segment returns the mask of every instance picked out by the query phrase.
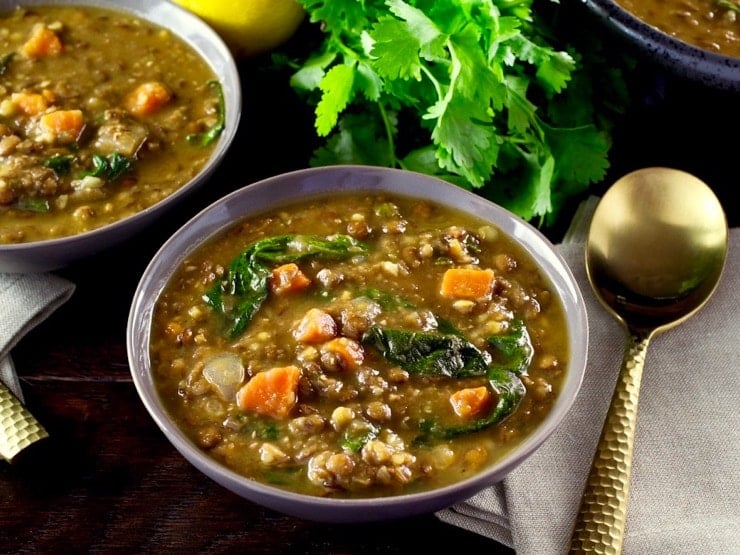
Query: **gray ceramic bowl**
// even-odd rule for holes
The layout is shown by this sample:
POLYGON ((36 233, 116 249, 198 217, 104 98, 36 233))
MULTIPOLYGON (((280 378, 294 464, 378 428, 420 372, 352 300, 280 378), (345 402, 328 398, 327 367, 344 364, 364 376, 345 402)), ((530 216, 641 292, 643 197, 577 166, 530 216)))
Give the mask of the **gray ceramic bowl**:
POLYGON ((276 176, 239 189, 201 211, 175 233, 158 251, 146 269, 135 292, 127 326, 127 349, 131 373, 140 398, 159 428, 179 452, 197 468, 220 485, 249 500, 275 510, 309 520, 333 522, 356 522, 395 518, 431 512, 451 505, 502 479, 535 451, 556 428, 571 406, 580 387, 586 364, 588 341, 587 317, 580 290, 567 266, 548 240, 536 229, 513 214, 473 193, 430 176, 387 168, 358 166, 330 166, 297 171, 276 176), (491 222, 522 245, 540 265, 549 278, 566 311, 571 360, 562 392, 547 419, 518 447, 488 469, 464 481, 432 491, 377 499, 332 499, 294 494, 247 479, 228 469, 207 455, 187 438, 163 407, 153 381, 149 349, 153 306, 179 264, 204 241, 237 221, 309 195, 330 195, 345 191, 382 191, 435 201, 481 217, 491 222))
POLYGON ((612 0, 582 0, 583 4, 601 20, 604 25, 645 58, 656 63, 679 77, 702 83, 710 88, 733 91, 740 91, 740 59, 704 50, 677 39, 644 22, 612 0))
MULTIPOLYGON (((235 62, 231 53, 219 36, 200 19, 171 2, 163 0, 67 0, 63 4, 76 5, 88 5, 126 11, 167 28, 182 38, 206 60, 221 81, 225 103, 225 128, 210 159, 201 172, 173 194, 145 210, 127 218, 94 230, 69 237, 18 244, 0 244, 0 273, 40 272, 58 269, 123 241, 141 230, 185 196, 204 183, 222 160, 236 133, 241 114, 241 85, 235 62)), ((52 3, 47 0, 0 0, 0 13, 5 13, 20 5, 40 5, 52 3)))

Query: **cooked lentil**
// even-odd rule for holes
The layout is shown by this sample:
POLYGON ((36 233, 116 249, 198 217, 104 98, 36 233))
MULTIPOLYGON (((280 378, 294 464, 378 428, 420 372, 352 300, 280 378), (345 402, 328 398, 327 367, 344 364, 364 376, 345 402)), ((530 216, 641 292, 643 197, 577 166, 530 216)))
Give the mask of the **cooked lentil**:
POLYGON ((220 98, 212 84, 218 80, 208 64, 193 48, 169 31, 133 15, 98 7, 49 5, 19 8, 0 16, 0 243, 21 243, 78 234, 123 219, 157 203, 192 179, 211 156, 214 146, 191 145, 185 137, 210 129, 219 122, 220 98))
MULTIPOLYGON (((343 497, 371 497, 421 491, 464 479, 492 464, 527 437, 546 417, 560 393, 569 356, 564 312, 551 287, 529 255, 494 226, 435 203, 383 194, 344 195, 295 204, 239 223, 197 248, 175 271, 155 304, 149 349, 154 379, 167 410, 196 445, 229 468, 252 479, 309 495, 343 497), (449 340, 453 348, 459 339, 477 348, 490 367, 506 367, 512 360, 498 351, 490 338, 509 338, 519 322, 525 324, 529 361, 508 374, 527 389, 508 415, 477 430, 446 434, 483 420, 507 394, 477 372, 442 375, 427 367, 420 372, 384 353, 375 340, 377 330, 402 330, 449 340), (343 256, 305 256, 285 265, 284 260, 267 264, 269 291, 249 323, 237 333, 227 313, 252 293, 233 299, 229 296, 236 261, 245 261, 244 252, 257 256, 255 245, 270 244, 265 259, 277 258, 279 238, 288 238, 287 248, 305 255, 317 237, 333 241, 348 236, 354 241, 343 256), (457 271, 467 282, 441 284, 447 271, 457 271), (224 295, 213 302, 215 290, 224 295)), ((470 348, 456 353, 466 358, 470 348)))

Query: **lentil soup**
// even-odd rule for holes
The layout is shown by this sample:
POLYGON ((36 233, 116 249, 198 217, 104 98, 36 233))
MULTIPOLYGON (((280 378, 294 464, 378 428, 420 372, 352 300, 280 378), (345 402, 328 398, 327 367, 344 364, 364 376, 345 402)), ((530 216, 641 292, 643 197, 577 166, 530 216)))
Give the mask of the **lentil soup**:
POLYGON ((424 491, 468 478, 490 466, 529 436, 552 410, 564 382, 569 354, 566 322, 562 306, 539 268, 522 248, 491 224, 433 202, 383 193, 346 194, 316 198, 244 220, 197 247, 174 271, 155 303, 150 334, 150 357, 154 383, 168 412, 194 444, 232 470, 257 481, 308 495, 347 498, 387 496, 424 491))
POLYGON ((682 41, 709 51, 733 57, 740 57, 740 0, 616 0, 620 5, 645 22, 682 41))
POLYGON ((17 8, 0 16, 0 244, 23 243, 73 235, 98 228, 140 212, 167 197, 195 177, 210 158, 223 125, 223 98, 217 76, 196 50, 168 30, 131 14, 93 6, 42 5, 17 8))

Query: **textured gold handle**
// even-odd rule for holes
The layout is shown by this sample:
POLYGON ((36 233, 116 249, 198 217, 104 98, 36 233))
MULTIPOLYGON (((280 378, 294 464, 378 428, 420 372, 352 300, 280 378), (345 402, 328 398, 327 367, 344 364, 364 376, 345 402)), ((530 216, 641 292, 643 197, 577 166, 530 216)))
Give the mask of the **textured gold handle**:
POLYGON ((0 457, 10 461, 24 449, 39 440, 49 436, 46 431, 35 418, 11 392, 7 387, 0 382, 0 457))
POLYGON ((630 333, 622 366, 593 460, 590 473, 585 486, 570 545, 570 553, 591 553, 615 555, 621 554, 630 486, 631 469, 640 385, 650 334, 630 333))

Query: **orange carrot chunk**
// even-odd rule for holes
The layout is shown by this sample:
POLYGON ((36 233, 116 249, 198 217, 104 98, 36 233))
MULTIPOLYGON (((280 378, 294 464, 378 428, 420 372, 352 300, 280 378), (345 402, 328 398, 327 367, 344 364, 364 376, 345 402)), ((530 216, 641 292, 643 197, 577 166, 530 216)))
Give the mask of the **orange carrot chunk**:
POLYGON ((37 23, 32 29, 30 37, 22 46, 20 50, 23 55, 30 58, 40 58, 59 54, 63 51, 63 46, 61 41, 57 34, 42 23, 37 23))
POLYGON ((440 289, 440 294, 444 297, 453 299, 484 300, 490 299, 492 294, 494 282, 494 272, 490 269, 481 270, 479 269, 451 268, 446 271, 443 276, 440 289))
POLYGON ((240 409, 279 419, 287 418, 297 403, 297 391, 301 373, 299 367, 292 366, 277 367, 256 374, 237 391, 237 404, 240 409))
POLYGON ((57 110, 52 112, 45 114, 39 120, 42 136, 45 142, 68 144, 76 141, 82 132, 85 124, 83 113, 79 110, 57 110))
POLYGON ((311 283, 310 279, 305 275, 295 263, 287 263, 276 268, 271 272, 270 281, 270 287, 272 292, 278 295, 286 293, 305 291, 311 283))
POLYGON ((455 392, 450 396, 450 402, 455 413, 462 418, 474 418, 479 416, 486 412, 490 406, 492 401, 492 394, 490 390, 484 386, 462 389, 455 392))
POLYGON ((329 355, 334 357, 338 365, 338 369, 349 370, 356 369, 361 366, 364 360, 364 350, 361 344, 356 341, 346 337, 337 337, 323 344, 320 349, 322 355, 329 355))
POLYGON ((164 84, 155 81, 143 83, 127 94, 124 100, 124 107, 131 113, 137 116, 146 116, 151 115, 166 106, 170 102, 172 95, 168 88, 164 84))
POLYGON ((48 102, 44 95, 37 93, 30 93, 23 92, 11 94, 11 102, 17 109, 25 115, 30 116, 38 115, 46 110, 48 106, 48 102))
POLYGON ((324 311, 316 308, 311 308, 303 317, 296 328, 293 332, 294 337, 297 341, 307 343, 314 343, 326 341, 335 337, 337 333, 337 327, 336 323, 331 315, 324 311))

